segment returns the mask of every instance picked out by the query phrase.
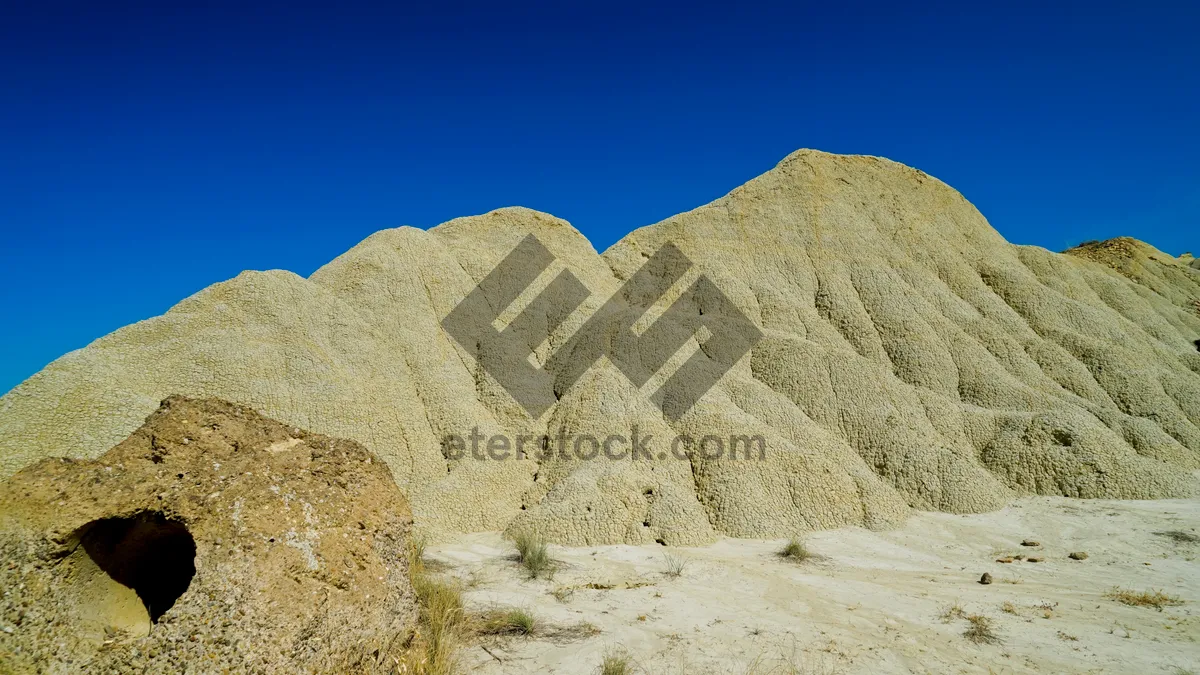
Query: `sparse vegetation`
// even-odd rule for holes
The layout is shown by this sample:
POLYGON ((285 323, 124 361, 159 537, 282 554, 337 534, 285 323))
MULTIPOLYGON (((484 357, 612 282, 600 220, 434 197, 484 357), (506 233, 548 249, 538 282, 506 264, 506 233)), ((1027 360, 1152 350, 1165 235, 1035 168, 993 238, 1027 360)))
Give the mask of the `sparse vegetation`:
POLYGON ((408 551, 409 571, 418 606, 418 624, 414 632, 401 641, 395 640, 382 648, 376 647, 343 668, 343 672, 365 675, 388 674, 399 672, 417 675, 450 675, 458 670, 456 651, 461 641, 461 625, 463 621, 463 605, 461 591, 457 585, 437 579, 428 572, 423 561, 425 542, 423 538, 414 536, 410 539, 408 551))
POLYGON ((1000 642, 999 636, 995 633, 993 623, 991 619, 985 616, 976 614, 965 616, 965 618, 969 625, 963 635, 969 640, 977 644, 996 644, 1000 642))
POLYGON ((966 614, 965 610, 960 603, 956 602, 956 603, 948 607, 941 613, 940 617, 945 624, 959 618, 964 618, 966 614))
POLYGON ((518 608, 491 609, 472 618, 471 625, 472 630, 475 634, 492 636, 515 635, 531 636, 538 630, 538 623, 533 615, 529 611, 518 608))
POLYGON ((1060 640, 1067 641, 1078 641, 1079 638, 1076 636, 1068 634, 1063 631, 1057 631, 1057 636, 1060 640))
POLYGON ((793 562, 804 562, 814 558, 814 554, 809 550, 804 542, 798 538, 791 538, 778 553, 780 557, 793 562))
POLYGON ((555 600, 561 603, 568 603, 573 596, 575 591, 574 587, 566 586, 558 586, 551 591, 551 595, 555 598, 555 600))
POLYGON ((629 656, 626 652, 618 650, 614 650, 606 653, 603 658, 601 663, 600 670, 600 675, 628 675, 633 672, 629 656))
POLYGON ((517 560, 527 572, 531 578, 552 577, 556 566, 555 561, 550 557, 547 544, 541 536, 536 533, 528 532, 520 532, 513 538, 517 553, 517 560))
MULTIPOLYGON (((949 623, 960 618, 968 622, 968 626, 963 636, 976 644, 994 644, 999 642, 999 637, 995 634, 992 619, 979 614, 968 614, 960 602, 955 602, 954 604, 944 609, 939 618, 945 623, 949 623)), ((1006 602, 1002 608, 1004 611, 1015 614, 1017 609, 1012 604, 1006 602)))
POLYGON ((1058 605, 1058 603, 1052 603, 1046 602, 1039 605, 1035 605, 1034 608, 1041 611, 1044 619, 1048 620, 1054 618, 1054 612, 1058 605))
POLYGON ((1001 610, 1005 613, 1013 615, 1017 615, 1018 613, 1016 606, 1012 602, 1006 601, 1001 606, 1001 610))
POLYGON ((1159 611, 1168 606, 1178 606, 1184 603, 1179 597, 1168 595, 1159 590, 1143 591, 1133 591, 1117 587, 1107 593, 1105 597, 1130 606, 1139 607, 1151 607, 1159 611))
POLYGON ((674 556, 670 554, 664 555, 665 571, 664 573, 671 578, 677 578, 681 576, 687 567, 688 561, 682 557, 674 556))
POLYGON ((1200 544, 1200 536, 1193 533, 1180 530, 1164 531, 1156 532, 1153 534, 1171 539, 1175 544, 1200 544))
POLYGON ((424 534, 413 532, 410 536, 406 550, 408 564, 410 570, 417 569, 423 572, 425 563, 424 559, 427 543, 427 539, 424 534))
POLYGON ((790 656, 785 653, 778 657, 768 658, 763 655, 756 657, 745 670, 744 675, 832 675, 838 671, 834 666, 824 661, 815 663, 800 663, 794 653, 790 656))
POLYGON ((458 630, 463 620, 463 603, 460 589, 455 584, 443 581, 423 573, 412 581, 418 600, 420 626, 427 643, 427 652, 438 653, 453 651, 448 648, 459 640, 458 630))
POLYGON ((496 607, 467 617, 464 624, 463 632, 475 637, 491 637, 496 638, 534 636, 554 642, 567 642, 578 639, 585 639, 601 633, 600 628, 589 622, 561 626, 549 625, 537 619, 535 615, 527 609, 508 607, 496 607))

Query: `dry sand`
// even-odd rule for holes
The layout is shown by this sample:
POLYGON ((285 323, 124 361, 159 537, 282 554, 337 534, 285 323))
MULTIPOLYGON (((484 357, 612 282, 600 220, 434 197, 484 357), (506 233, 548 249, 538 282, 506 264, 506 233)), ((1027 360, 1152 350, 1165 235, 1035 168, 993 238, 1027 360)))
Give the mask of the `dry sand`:
POLYGON ((465 670, 475 673, 595 673, 604 654, 624 649, 643 673, 1200 673, 1200 545, 1177 542, 1159 532, 1180 531, 1200 536, 1200 500, 1119 501, 1029 497, 993 513, 967 515, 920 512, 895 531, 876 532, 854 527, 811 534, 805 540, 822 559, 795 565, 775 556, 783 540, 724 539, 710 546, 690 548, 644 546, 550 547, 561 566, 552 580, 527 580, 511 557, 512 547, 499 533, 476 533, 428 549, 427 557, 464 581, 470 607, 513 606, 529 609, 545 626, 560 628, 587 622, 601 630, 596 636, 576 638, 518 638, 472 645, 463 651, 465 670), (1161 589, 1184 603, 1164 610, 1123 605, 1105 596, 1115 587, 1138 590, 1161 589), (977 646, 962 635, 969 624, 963 619, 942 616, 957 603, 967 613, 991 617, 1001 643, 977 646), (688 561, 683 575, 674 579, 665 573, 668 554, 688 561), (998 563, 995 559, 1010 554, 1045 557, 1043 562, 998 563), (1089 553, 1082 563, 1066 557, 1075 550, 1089 553), (977 583, 983 571, 995 577, 991 586, 977 583), (588 583, 614 586, 609 591, 585 588, 588 583), (1022 547, 1026 538, 1040 541, 1041 547, 1022 547), (552 592, 574 588, 560 602, 552 592))

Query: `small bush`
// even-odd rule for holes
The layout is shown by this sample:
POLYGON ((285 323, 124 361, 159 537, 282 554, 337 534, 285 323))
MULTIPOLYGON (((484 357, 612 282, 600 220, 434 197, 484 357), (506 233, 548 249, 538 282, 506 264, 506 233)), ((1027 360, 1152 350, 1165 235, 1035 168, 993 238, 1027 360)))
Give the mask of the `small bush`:
POLYGON ((520 532, 514 538, 514 544, 516 548, 518 562, 524 567, 530 578, 549 577, 553 575, 555 564, 548 552, 548 547, 545 541, 538 534, 529 532, 520 532))
POLYGON ((798 538, 792 538, 778 553, 780 557, 793 562, 803 562, 812 559, 814 556, 803 541, 798 538))
POLYGON ((1164 607, 1182 605, 1183 601, 1176 596, 1171 596, 1156 590, 1138 592, 1117 587, 1104 596, 1130 606, 1141 607, 1152 607, 1161 612, 1164 607))

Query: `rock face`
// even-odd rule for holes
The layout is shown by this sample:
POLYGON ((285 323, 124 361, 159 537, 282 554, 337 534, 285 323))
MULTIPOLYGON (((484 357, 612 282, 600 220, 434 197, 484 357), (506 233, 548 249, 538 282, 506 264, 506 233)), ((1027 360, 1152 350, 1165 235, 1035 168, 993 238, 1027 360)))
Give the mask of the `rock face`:
POLYGON ((130 437, 95 460, 46 459, 17 473, 0 491, 0 664, 0 672, 221 672, 336 673, 370 649, 412 629, 416 603, 407 577, 406 548, 412 517, 387 468, 358 444, 293 429, 232 403, 172 397, 130 437))
MULTIPOLYGON (((1189 305, 1200 295, 1200 273, 1171 257, 1136 243, 1134 267, 1075 251, 1068 255, 1007 243, 960 194, 927 174, 881 158, 797 151, 771 170, 715 202, 629 234, 601 256, 564 220, 518 207, 451 221, 427 231, 406 227, 378 232, 305 279, 285 271, 249 272, 200 292, 157 318, 131 325, 59 359, 0 400, 0 465, 6 473, 45 456, 93 457, 134 429, 162 397, 175 393, 237 400, 287 423, 359 441, 388 464, 420 523, 434 532, 534 528, 559 543, 701 544, 719 535, 766 537, 847 525, 886 526, 904 518, 909 508, 967 512, 995 509, 1016 494, 1158 499, 1197 493, 1192 471, 1200 467, 1200 319, 1189 305), (670 422, 639 388, 603 358, 572 387, 556 389, 553 408, 533 421, 442 327, 441 321, 527 235, 533 233, 556 258, 545 277, 569 268, 591 295, 546 341, 530 345, 541 365, 665 243, 673 243, 697 266, 680 284, 704 274, 763 332, 764 338, 682 418, 670 422), (618 461, 456 458, 442 450, 449 435, 628 434, 635 427, 663 452, 672 437, 762 435, 767 449, 763 461, 663 457, 618 461)), ((561 318, 532 312, 546 327, 561 318)), ((679 353, 704 348, 693 338, 679 353)))

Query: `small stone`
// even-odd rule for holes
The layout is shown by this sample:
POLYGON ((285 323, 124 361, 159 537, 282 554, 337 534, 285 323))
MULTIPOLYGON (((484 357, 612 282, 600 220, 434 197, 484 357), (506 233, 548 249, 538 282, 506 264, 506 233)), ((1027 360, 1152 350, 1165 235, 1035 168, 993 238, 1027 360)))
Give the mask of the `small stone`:
POLYGON ((1026 539, 1021 542, 1021 546, 1032 547, 1036 547, 1042 545, 1038 541, 1030 539, 1026 539))
POLYGON ((1008 564, 1013 562, 1015 560, 1011 557, 1004 557, 996 559, 996 562, 1008 564))
POLYGON ((1041 557, 1029 557, 1025 560, 1028 562, 1035 563, 1039 563, 1041 562, 1045 559, 1041 557))
POLYGON ((993 579, 990 573, 982 573, 979 583, 984 585, 988 585, 993 583, 993 579))
POLYGON ((1068 557, 1071 559, 1080 561, 1088 559, 1088 554, 1085 552, 1079 551, 1081 552, 1074 552, 1070 553, 1068 557))

